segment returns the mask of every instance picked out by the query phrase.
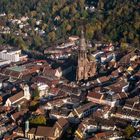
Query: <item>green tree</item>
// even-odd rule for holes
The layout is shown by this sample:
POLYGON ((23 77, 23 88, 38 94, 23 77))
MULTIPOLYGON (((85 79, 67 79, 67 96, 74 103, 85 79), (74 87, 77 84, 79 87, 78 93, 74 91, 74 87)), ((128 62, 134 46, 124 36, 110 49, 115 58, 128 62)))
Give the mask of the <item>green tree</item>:
POLYGON ((33 98, 38 99, 39 97, 39 91, 37 87, 36 87, 33 93, 33 98))
POLYGON ((129 32, 129 34, 128 35, 130 40, 133 40, 134 39, 134 35, 133 32, 129 32))
POLYGON ((79 10, 83 12, 84 8, 84 4, 85 6, 84 1, 85 0, 78 0, 78 6, 79 10))
POLYGON ((75 5, 73 3, 70 7, 70 12, 72 15, 76 14, 77 11, 75 5))
POLYGON ((19 48, 23 49, 21 50, 26 50, 28 48, 25 42, 22 38, 23 37, 18 37, 16 40, 16 42, 19 48))
POLYGON ((121 46, 120 44, 122 50, 124 51, 127 50, 128 46, 128 44, 123 42, 121 42, 121 46))
POLYGON ((63 8, 61 12, 61 17, 68 16, 69 12, 69 7, 67 6, 63 8))
POLYGON ((126 137, 126 138, 130 138, 130 135, 131 137, 133 133, 134 135, 135 131, 135 130, 133 126, 129 125, 125 128, 124 132, 126 137))
POLYGON ((94 29, 95 31, 94 26, 89 25, 91 24, 87 24, 86 27, 86 37, 90 40, 91 40, 94 34, 94 29))
POLYGON ((28 121, 32 124, 39 125, 46 125, 46 118, 44 116, 40 115, 38 116, 34 117, 36 118, 32 118, 28 121))
POLYGON ((1 36, 0 38, 0 45, 4 44, 5 41, 4 40, 1 36))
POLYGON ((41 47, 41 46, 44 42, 42 38, 38 35, 36 34, 33 38, 33 45, 37 48, 41 47))
POLYGON ((56 35, 54 31, 53 31, 48 34, 48 38, 49 42, 51 42, 55 41, 56 37, 56 35))
POLYGON ((84 18, 85 20, 88 16, 88 13, 85 9, 82 13, 83 20, 84 18))
POLYGON ((37 107, 38 109, 39 103, 39 102, 35 100, 34 100, 30 102, 30 106, 29 107, 30 111, 36 111, 37 107))

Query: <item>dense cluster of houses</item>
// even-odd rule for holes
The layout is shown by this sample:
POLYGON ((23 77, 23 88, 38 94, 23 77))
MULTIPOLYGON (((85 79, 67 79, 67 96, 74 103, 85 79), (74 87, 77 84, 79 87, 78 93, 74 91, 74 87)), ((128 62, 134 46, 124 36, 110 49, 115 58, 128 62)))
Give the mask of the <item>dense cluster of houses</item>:
POLYGON ((67 42, 59 44, 59 45, 56 46, 58 47, 52 47, 45 50, 44 49, 44 54, 50 55, 49 56, 49 58, 54 60, 65 59, 69 58, 74 52, 78 48, 77 43, 79 39, 79 37, 77 36, 70 36, 67 41, 67 42))
POLYGON ((36 20, 35 23, 35 25, 38 26, 33 28, 33 30, 29 23, 30 18, 27 16, 23 16, 19 18, 11 17, 13 16, 6 18, 8 17, 5 17, 9 15, 4 13, 2 14, 0 14, 1 19, 0 22, 0 34, 8 34, 12 33, 16 36, 23 36, 21 37, 26 38, 30 35, 29 34, 32 30, 39 34, 41 36, 43 36, 45 34, 45 30, 44 30, 40 28, 39 27, 40 24, 42 24, 42 20, 36 20), (9 27, 9 25, 14 27, 17 27, 16 30, 13 30, 13 29, 9 27), (8 22, 9 24, 10 25, 5 24, 8 22), (21 31, 24 30, 24 32, 21 31))
MULTIPOLYGON (((109 45, 97 47, 96 51, 92 51, 90 59, 94 59, 97 61, 98 67, 96 75, 85 81, 72 81, 72 82, 65 78, 66 75, 75 70, 72 62, 67 60, 55 67, 45 60, 24 59, 4 65, 0 67, 0 139, 9 140, 24 138, 31 140, 58 140, 56 139, 64 140, 68 139, 83 140, 108 140, 127 139, 140 139, 140 62, 140 51, 136 50, 118 51, 121 49, 111 44, 109 45), (34 124, 32 120, 41 117, 45 117, 45 122, 41 123, 43 119, 37 120, 34 124)), ((67 47, 72 44, 62 45, 67 48, 67 47)), ((63 49, 58 45, 59 50, 63 49)))

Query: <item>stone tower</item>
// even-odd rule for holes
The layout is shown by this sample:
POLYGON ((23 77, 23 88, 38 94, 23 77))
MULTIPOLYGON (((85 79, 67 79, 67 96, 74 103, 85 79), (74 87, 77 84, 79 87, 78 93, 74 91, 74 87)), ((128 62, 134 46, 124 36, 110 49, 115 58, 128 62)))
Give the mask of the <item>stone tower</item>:
POLYGON ((31 96, 30 93, 29 86, 26 84, 23 89, 24 91, 24 97, 28 100, 30 100, 31 96))
POLYGON ((29 127, 29 121, 27 121, 29 120, 25 121, 25 137, 28 137, 29 127))
POLYGON ((78 53, 78 61, 77 72, 77 76, 76 74, 77 78, 76 77, 77 81, 79 81, 83 79, 87 79, 88 78, 86 74, 86 66, 88 61, 87 58, 87 47, 86 42, 84 36, 84 32, 82 31, 81 33, 80 46, 78 53))
POLYGON ((28 132, 29 130, 29 123, 28 119, 25 123, 25 132, 28 132))
POLYGON ((84 34, 83 30, 81 33, 80 46, 78 53, 78 62, 76 74, 76 80, 78 81, 82 80, 86 80, 90 77, 95 76, 96 72, 96 64, 95 60, 92 60, 88 59, 87 52, 87 46, 84 35, 84 34))

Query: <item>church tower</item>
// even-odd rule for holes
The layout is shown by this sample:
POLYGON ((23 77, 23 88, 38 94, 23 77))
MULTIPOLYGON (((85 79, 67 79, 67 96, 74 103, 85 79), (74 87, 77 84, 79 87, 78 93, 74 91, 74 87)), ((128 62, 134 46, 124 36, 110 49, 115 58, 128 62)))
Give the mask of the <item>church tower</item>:
POLYGON ((31 96, 30 93, 29 86, 26 84, 23 89, 24 91, 24 97, 28 100, 30 100, 31 96))
POLYGON ((83 30, 81 33, 80 46, 79 50, 78 51, 78 63, 76 76, 76 80, 79 81, 84 79, 84 80, 88 78, 87 74, 86 73, 86 67, 88 62, 87 55, 87 46, 84 35, 84 34, 83 30))

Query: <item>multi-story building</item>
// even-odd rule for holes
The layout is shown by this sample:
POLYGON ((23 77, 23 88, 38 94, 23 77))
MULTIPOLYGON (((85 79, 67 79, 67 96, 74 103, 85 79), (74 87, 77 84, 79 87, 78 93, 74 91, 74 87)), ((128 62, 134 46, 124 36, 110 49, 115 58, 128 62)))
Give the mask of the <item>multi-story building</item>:
POLYGON ((4 50, 0 52, 0 59, 4 60, 8 60, 12 62, 17 62, 21 60, 22 59, 24 58, 22 57, 26 58, 27 56, 21 56, 21 50, 10 51, 4 50))

